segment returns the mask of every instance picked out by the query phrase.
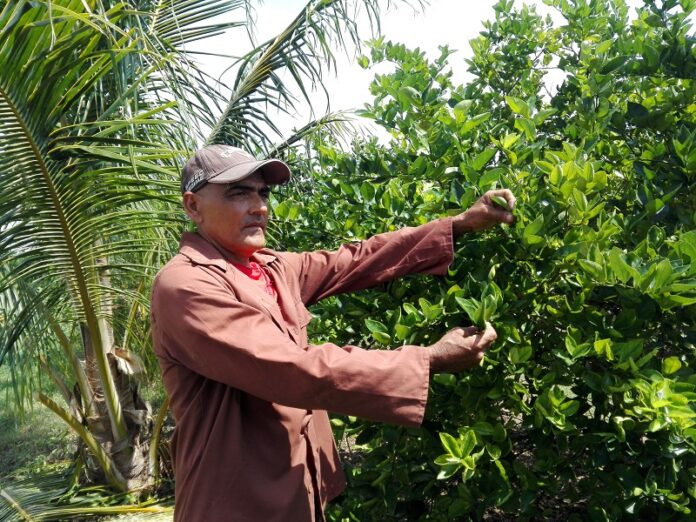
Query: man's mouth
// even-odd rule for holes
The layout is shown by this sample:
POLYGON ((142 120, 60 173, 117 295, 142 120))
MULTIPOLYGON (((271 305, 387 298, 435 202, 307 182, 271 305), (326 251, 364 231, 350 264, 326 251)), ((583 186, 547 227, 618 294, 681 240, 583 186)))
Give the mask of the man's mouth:
POLYGON ((245 226, 244 225, 244 229, 252 230, 256 230, 259 229, 263 231, 265 231, 265 224, 263 223, 252 223, 245 226))

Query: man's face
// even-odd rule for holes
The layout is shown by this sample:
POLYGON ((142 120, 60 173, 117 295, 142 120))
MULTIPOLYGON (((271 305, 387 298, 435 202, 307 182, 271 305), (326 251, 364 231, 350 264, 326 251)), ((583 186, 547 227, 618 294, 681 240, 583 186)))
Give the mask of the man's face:
POLYGON ((207 184, 195 193, 184 193, 184 205, 188 215, 198 224, 198 233, 231 256, 233 261, 246 263, 252 254, 265 246, 265 231, 268 219, 268 209, 267 205, 269 190, 259 171, 242 180, 228 184, 207 184))

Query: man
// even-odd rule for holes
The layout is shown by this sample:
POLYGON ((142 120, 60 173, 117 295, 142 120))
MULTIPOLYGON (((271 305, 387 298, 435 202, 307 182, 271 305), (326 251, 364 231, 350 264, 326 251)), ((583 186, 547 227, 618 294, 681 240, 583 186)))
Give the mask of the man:
POLYGON ((185 165, 182 178, 183 206, 198 230, 182 236, 180 252, 159 273, 153 286, 151 314, 154 344, 176 424, 172 445, 176 483, 175 520, 189 522, 202 521, 323 521, 323 507, 345 486, 326 411, 331 411, 380 421, 416 426, 422 422, 431 373, 463 370, 477 365, 497 335, 490 325, 482 332, 473 327, 453 329, 430 347, 404 346, 396 350, 363 350, 355 346, 309 345, 305 329, 311 318, 306 306, 331 295, 361 289, 411 273, 444 274, 453 257, 453 238, 514 219, 510 213, 492 204, 491 195, 504 197, 511 209, 516 201, 509 190, 490 191, 463 214, 417 227, 375 236, 359 243, 345 245, 335 252, 291 253, 265 250, 269 186, 287 182, 291 170, 279 160, 259 161, 240 149, 215 144, 198 151, 185 165))

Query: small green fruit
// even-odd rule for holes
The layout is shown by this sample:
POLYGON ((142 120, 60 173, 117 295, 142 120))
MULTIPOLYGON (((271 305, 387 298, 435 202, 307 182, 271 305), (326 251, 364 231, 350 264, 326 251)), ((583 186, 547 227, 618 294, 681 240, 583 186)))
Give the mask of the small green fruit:
POLYGON ((508 211, 512 211, 507 201, 503 198, 499 196, 493 195, 490 196, 490 198, 493 203, 502 208, 508 211))

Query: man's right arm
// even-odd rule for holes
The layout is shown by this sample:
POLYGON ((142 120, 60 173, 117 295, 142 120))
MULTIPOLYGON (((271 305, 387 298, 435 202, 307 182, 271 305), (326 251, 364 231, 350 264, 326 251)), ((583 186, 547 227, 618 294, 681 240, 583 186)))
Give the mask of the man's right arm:
POLYGON ((153 289, 152 308, 152 332, 157 355, 169 365, 178 365, 207 378, 220 382, 268 401, 296 408, 326 410, 381 421, 415 426, 421 422, 427 400, 429 373, 429 350, 423 347, 405 346, 398 351, 366 350, 352 346, 323 345, 315 346, 299 346, 283 333, 266 313, 240 301, 215 277, 198 268, 180 266, 166 268, 158 277, 153 289))

